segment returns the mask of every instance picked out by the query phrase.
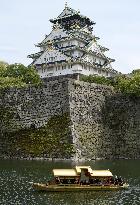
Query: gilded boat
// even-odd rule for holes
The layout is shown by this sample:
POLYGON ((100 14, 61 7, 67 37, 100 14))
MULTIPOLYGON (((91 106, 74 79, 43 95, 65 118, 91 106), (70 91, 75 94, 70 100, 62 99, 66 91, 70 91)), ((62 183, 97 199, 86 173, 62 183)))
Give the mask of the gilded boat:
POLYGON ((42 191, 54 192, 81 191, 100 191, 107 190, 105 191, 112 190, 116 190, 125 189, 129 187, 129 185, 123 181, 120 177, 114 177, 111 172, 110 170, 92 170, 90 166, 77 166, 73 169, 55 169, 53 170, 54 178, 53 180, 49 181, 46 183, 33 183, 32 186, 35 190, 42 191))

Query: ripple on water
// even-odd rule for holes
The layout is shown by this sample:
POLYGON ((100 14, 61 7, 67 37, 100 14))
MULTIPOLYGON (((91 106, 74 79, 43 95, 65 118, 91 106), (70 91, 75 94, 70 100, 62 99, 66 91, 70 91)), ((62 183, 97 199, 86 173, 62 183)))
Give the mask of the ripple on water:
MULTIPOLYGON (((46 182, 51 176, 51 172, 54 167, 59 168, 61 167, 66 168, 71 167, 71 163, 67 164, 62 162, 54 162, 50 163, 46 162, 43 163, 39 162, 27 162, 17 161, 7 166, 6 162, 2 161, 0 168, 0 205, 140 205, 140 175, 139 177, 140 169, 140 163, 134 162, 138 172, 133 177, 133 172, 129 173, 129 169, 127 168, 123 173, 123 177, 126 178, 130 185, 130 188, 127 190, 118 191, 110 192, 112 191, 98 192, 85 192, 63 193, 57 193, 37 192, 33 191, 29 182, 31 181, 46 182)), ((93 164, 96 170, 96 166, 100 169, 100 162, 93 164)), ((110 161, 106 161, 106 167, 110 166, 110 161)), ((117 170, 114 164, 112 168, 108 167, 112 170, 112 169, 117 170)), ((117 168, 120 162, 118 159, 117 164, 117 168)), ((126 161, 125 164, 130 166, 129 162, 128 160, 128 165, 126 161)), ((124 171, 125 167, 123 167, 123 171, 124 171)))

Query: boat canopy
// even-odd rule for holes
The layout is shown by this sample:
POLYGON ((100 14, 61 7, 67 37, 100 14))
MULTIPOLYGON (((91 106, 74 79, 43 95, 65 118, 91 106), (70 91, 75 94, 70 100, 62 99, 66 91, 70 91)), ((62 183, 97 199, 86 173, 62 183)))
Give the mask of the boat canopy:
POLYGON ((109 177, 113 176, 111 172, 109 171, 111 170, 93 170, 93 173, 90 175, 93 177, 109 177))
POLYGON ((69 177, 78 177, 79 176, 76 171, 75 169, 53 169, 53 173, 55 177, 60 177, 64 176, 69 177))
POLYGON ((83 170, 87 170, 91 177, 109 177, 113 176, 111 172, 109 171, 111 170, 92 170, 90 166, 76 166, 75 169, 53 169, 53 173, 55 177, 79 177, 81 175, 81 171, 83 170))
POLYGON ((84 169, 88 170, 88 173, 92 174, 93 172, 93 171, 90 166, 76 166, 75 168, 77 173, 80 174, 81 174, 81 170, 84 169))

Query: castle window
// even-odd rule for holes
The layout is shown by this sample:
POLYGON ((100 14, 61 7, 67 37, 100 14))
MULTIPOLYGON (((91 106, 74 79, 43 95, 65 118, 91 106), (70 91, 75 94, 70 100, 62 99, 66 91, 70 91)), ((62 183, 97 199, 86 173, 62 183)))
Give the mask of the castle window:
POLYGON ((54 59, 54 57, 50 57, 50 60, 53 61, 54 59))

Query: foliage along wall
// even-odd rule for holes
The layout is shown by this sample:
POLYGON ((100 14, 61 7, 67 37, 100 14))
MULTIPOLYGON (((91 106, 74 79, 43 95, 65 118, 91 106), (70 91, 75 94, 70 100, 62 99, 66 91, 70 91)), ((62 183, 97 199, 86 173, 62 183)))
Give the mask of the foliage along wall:
POLYGON ((51 117, 45 125, 39 128, 32 127, 28 128, 20 129, 16 131, 8 133, 8 132, 4 134, 4 139, 6 142, 6 149, 3 149, 1 154, 4 156, 14 157, 21 158, 33 158, 38 157, 49 158, 53 159, 54 158, 59 158, 64 159, 71 158, 74 153, 74 148, 72 143, 70 125, 70 121, 69 114, 67 113, 62 114, 64 115, 59 115, 51 117))

